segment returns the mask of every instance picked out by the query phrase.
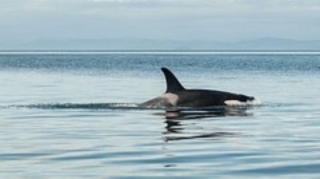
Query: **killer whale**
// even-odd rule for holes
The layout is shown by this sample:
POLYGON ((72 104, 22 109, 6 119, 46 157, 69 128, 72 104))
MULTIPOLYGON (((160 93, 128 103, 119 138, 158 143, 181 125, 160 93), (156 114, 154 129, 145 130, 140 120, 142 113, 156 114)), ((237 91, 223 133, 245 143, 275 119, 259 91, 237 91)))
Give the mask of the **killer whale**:
POLYGON ((186 89, 169 69, 163 67, 161 69, 165 77, 166 81, 166 90, 164 94, 160 96, 140 104, 141 107, 154 108, 160 108, 183 107, 189 107, 196 108, 201 107, 199 108, 222 106, 234 106, 243 105, 251 102, 255 100, 255 97, 245 95, 228 92, 214 90, 200 89, 186 89))

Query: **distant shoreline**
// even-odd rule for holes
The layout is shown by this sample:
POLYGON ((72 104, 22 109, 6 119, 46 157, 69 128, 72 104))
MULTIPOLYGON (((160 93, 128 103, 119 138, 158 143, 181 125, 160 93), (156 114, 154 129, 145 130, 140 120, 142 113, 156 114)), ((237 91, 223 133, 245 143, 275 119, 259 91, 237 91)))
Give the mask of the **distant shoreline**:
POLYGON ((0 50, 0 54, 187 54, 185 55, 190 54, 190 55, 195 54, 249 54, 254 54, 252 55, 259 54, 320 54, 320 49, 318 50, 90 50, 83 49, 75 50, 52 50, 48 49, 50 50, 0 50))

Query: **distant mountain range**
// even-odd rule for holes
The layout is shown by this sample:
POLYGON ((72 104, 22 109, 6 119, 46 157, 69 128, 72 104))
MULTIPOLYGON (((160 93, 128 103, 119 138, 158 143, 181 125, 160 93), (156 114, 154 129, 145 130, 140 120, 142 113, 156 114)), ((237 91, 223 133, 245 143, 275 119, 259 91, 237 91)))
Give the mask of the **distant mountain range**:
POLYGON ((264 38, 260 39, 252 40, 238 42, 233 44, 230 44, 229 48, 242 49, 265 50, 320 50, 320 40, 309 41, 293 40, 289 39, 271 38, 264 38))
POLYGON ((276 38, 263 38, 259 39, 235 42, 220 42, 212 40, 164 40, 142 39, 41 39, 23 43, 17 43, 19 42, 8 44, 4 43, 0 44, 0 50, 4 51, 5 50, 174 50, 180 51, 183 50, 193 50, 234 51, 240 50, 259 51, 293 51, 297 50, 308 51, 320 51, 320 40, 313 40, 306 41, 286 39, 276 38))

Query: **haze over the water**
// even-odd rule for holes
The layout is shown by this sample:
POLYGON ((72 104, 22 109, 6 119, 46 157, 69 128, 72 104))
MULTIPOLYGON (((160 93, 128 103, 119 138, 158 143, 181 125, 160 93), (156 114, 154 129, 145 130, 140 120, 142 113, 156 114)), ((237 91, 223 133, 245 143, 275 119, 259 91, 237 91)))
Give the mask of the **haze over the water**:
POLYGON ((0 0, 0 50, 39 49, 303 49, 320 50, 320 0, 314 0, 179 0, 9 0, 0 0))

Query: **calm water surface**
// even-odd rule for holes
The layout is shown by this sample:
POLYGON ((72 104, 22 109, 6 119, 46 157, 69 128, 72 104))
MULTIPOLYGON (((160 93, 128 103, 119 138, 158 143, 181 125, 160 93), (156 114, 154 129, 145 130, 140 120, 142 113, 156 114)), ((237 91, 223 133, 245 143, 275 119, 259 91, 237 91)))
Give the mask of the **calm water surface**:
POLYGON ((320 178, 320 54, 157 54, 0 54, 0 178, 12 179, 31 178, 253 178, 320 178), (198 111, 188 112, 173 115, 162 110, 137 109, 134 105, 162 94, 165 89, 164 78, 159 69, 164 66, 170 68, 187 88, 207 88, 242 93, 258 97, 264 102, 262 106, 236 112, 218 113, 206 113, 198 111))

